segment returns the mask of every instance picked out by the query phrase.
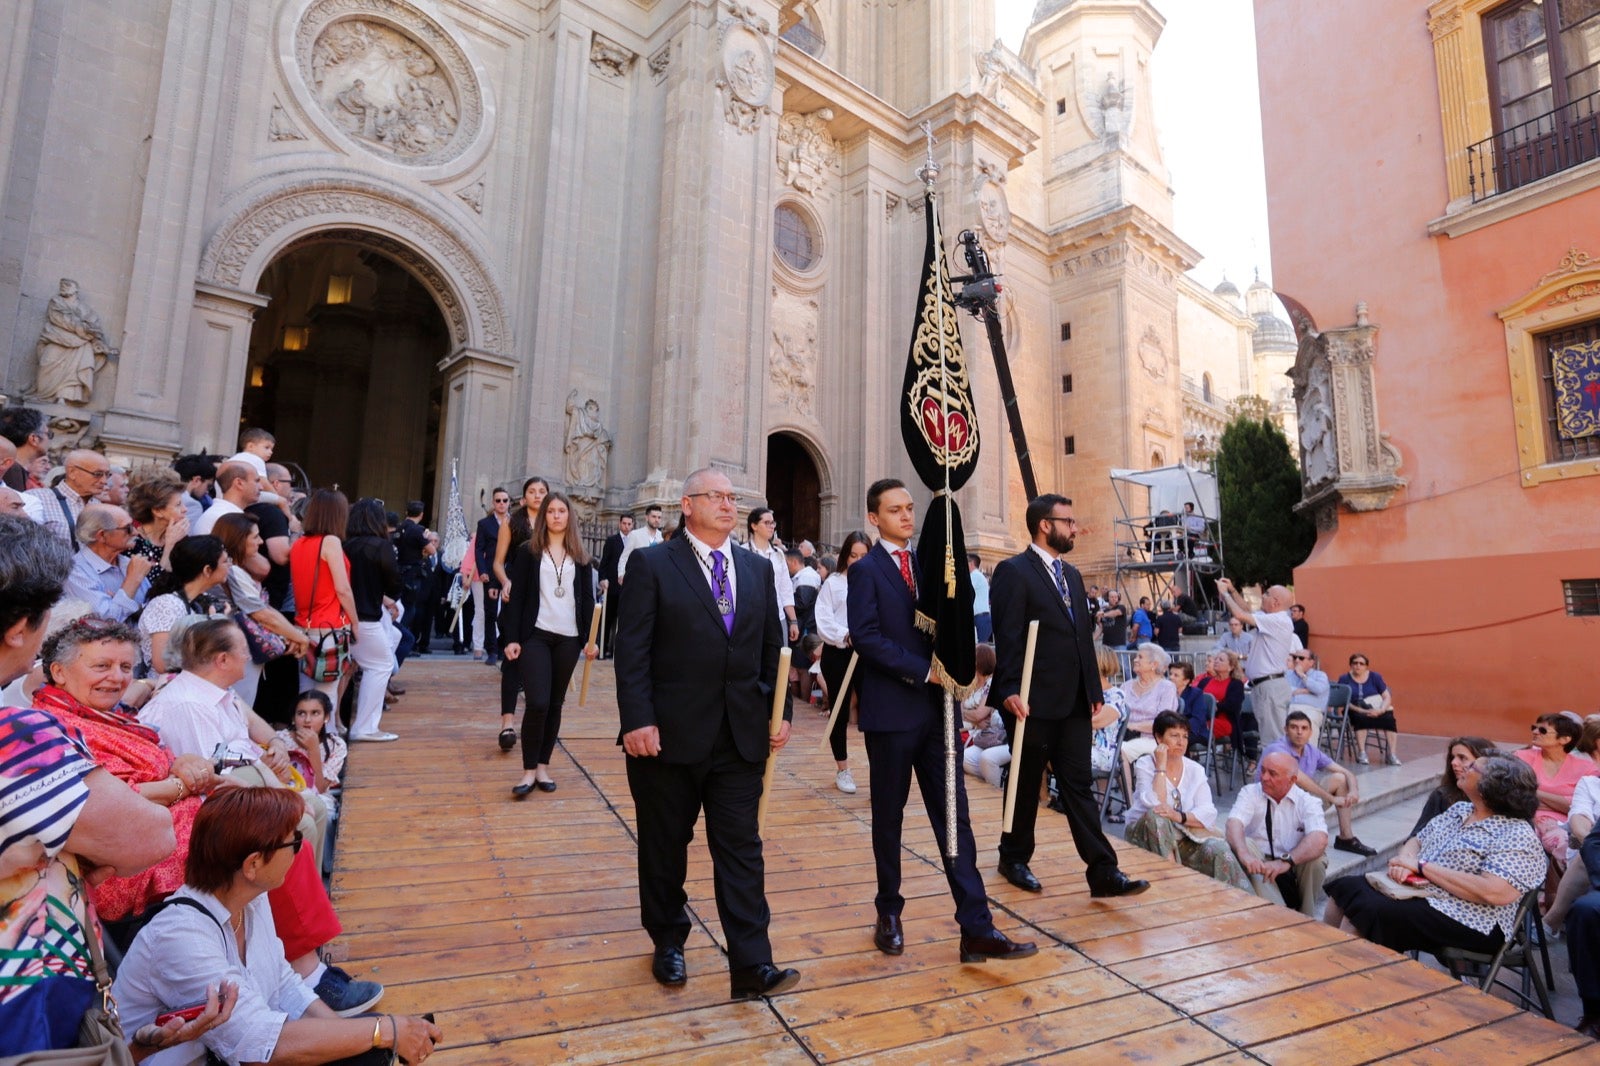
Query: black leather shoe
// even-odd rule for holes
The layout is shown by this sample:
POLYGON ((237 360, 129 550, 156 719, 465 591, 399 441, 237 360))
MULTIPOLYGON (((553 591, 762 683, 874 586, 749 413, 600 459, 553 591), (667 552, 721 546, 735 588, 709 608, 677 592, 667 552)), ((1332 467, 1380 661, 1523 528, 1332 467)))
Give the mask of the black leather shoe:
POLYGON ((1000 874, 1012 885, 1029 892, 1040 892, 1043 887, 1024 862, 1006 862, 1002 861, 998 868, 1000 874))
POLYGON ((681 947, 669 945, 660 945, 655 948, 652 965, 652 974, 657 982, 668 987, 678 987, 684 985, 687 979, 684 955, 681 947))
POLYGON ((730 975, 730 999, 737 1001, 754 999, 787 991, 797 985, 801 975, 797 969, 781 969, 770 963, 763 964, 734 971, 730 975))
POLYGON ((902 955, 904 948, 904 941, 900 917, 892 915, 880 915, 876 921, 873 940, 876 947, 883 953, 894 956, 902 955))
POLYGON ((1002 960, 1032 956, 1038 951, 1034 942, 1014 942, 997 930, 985 936, 971 936, 963 934, 960 940, 960 960, 964 963, 983 962, 992 959, 1002 960))
POLYGON ((512 794, 519 799, 524 798, 534 790, 536 783, 520 783, 511 787, 512 794))
POLYGON ((536 781, 536 786, 540 791, 548 793, 556 791, 558 786, 552 779, 551 781, 536 781))
POLYGON ((1137 895, 1149 889, 1149 881, 1130 879, 1119 870, 1112 877, 1097 885, 1091 885, 1090 894, 1092 898, 1104 898, 1137 895))

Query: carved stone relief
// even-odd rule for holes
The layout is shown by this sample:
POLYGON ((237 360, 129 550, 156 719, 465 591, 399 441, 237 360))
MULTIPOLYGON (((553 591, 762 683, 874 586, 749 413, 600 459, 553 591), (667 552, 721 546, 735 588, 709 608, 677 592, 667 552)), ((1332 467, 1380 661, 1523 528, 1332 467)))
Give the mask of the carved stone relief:
POLYGON ((1140 364, 1153 380, 1163 380, 1168 374, 1168 358, 1160 335, 1154 325, 1146 326, 1137 348, 1140 364))
POLYGON ((1355 325, 1319 332, 1303 307, 1284 297, 1300 338, 1296 362, 1290 372, 1298 415, 1304 499, 1298 508, 1317 510, 1319 526, 1332 522, 1332 505, 1341 502, 1353 511, 1382 510, 1407 481, 1398 474, 1402 456, 1379 427, 1373 366, 1377 328, 1369 323, 1366 304, 1357 304, 1355 325))
POLYGON ((307 139, 304 133, 300 130, 287 111, 275 96, 269 120, 269 138, 274 142, 303 140, 307 139))
POLYGON ((769 366, 769 378, 774 387, 773 398, 775 406, 787 407, 798 415, 809 416, 813 415, 818 359, 819 302, 815 299, 796 295, 774 288, 772 315, 773 332, 769 366))
POLYGON ((468 59, 448 33, 420 11, 399 0, 321 0, 308 10, 295 32, 296 58, 317 106, 345 136, 378 155, 411 165, 438 164, 456 157, 477 137, 484 115, 481 91, 468 59))
POLYGON ((778 167, 783 181, 800 192, 811 194, 825 188, 824 179, 837 171, 839 155, 837 145, 825 125, 835 117, 832 109, 825 107, 807 114, 786 111, 781 120, 778 133, 778 167))
POLYGON ((721 21, 721 74, 715 83, 723 97, 725 119, 742 133, 754 132, 763 116, 771 113, 770 101, 774 86, 774 73, 770 24, 748 5, 735 0, 723 0, 726 16, 721 21))
POLYGON ((1008 241, 1012 216, 1003 186, 992 177, 987 177, 981 183, 976 196, 982 231, 993 245, 1003 245, 1008 241))
POLYGON ((456 196, 471 208, 476 213, 481 214, 483 210, 483 199, 485 188, 485 182, 482 178, 457 191, 456 196))
POLYGON ((1085 67, 1080 67, 1079 101, 1080 113, 1094 137, 1113 145, 1123 143, 1131 133, 1135 111, 1134 88, 1115 71, 1106 70, 1103 78, 1093 77, 1085 67))
POLYGON ((96 373, 110 360, 116 360, 119 351, 110 345, 99 317, 85 300, 80 299, 78 282, 64 277, 59 283, 58 293, 48 303, 44 322, 36 344, 37 371, 33 393, 40 399, 77 406, 88 405, 96 373))
POLYGON ((623 79, 637 54, 616 43, 596 34, 592 37, 590 57, 591 66, 598 75, 609 80, 617 81, 623 79))
POLYGON ((977 95, 999 103, 999 92, 1004 75, 1007 71, 1006 50, 1002 41, 997 39, 989 50, 975 55, 978 75, 977 95))
POLYGON ((647 62, 653 81, 658 84, 663 81, 671 62, 671 55, 672 43, 670 42, 649 56, 647 62))

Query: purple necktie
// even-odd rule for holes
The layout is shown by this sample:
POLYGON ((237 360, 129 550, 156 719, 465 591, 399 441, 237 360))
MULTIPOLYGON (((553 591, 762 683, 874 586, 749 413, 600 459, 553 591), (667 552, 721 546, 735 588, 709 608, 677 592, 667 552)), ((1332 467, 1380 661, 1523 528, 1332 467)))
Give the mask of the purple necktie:
POLYGON ((725 569, 723 554, 717 549, 711 553, 712 563, 712 587, 727 633, 731 635, 734 625, 734 605, 725 569))

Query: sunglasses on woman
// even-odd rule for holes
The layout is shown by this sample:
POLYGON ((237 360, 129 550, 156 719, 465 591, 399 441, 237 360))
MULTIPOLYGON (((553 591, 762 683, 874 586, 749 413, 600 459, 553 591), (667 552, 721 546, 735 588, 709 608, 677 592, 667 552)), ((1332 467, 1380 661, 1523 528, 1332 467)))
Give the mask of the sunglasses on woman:
POLYGON ((269 857, 282 848, 291 848, 294 854, 298 854, 303 844, 303 835, 300 830, 295 830, 290 841, 279 842, 261 849, 261 854, 269 857))

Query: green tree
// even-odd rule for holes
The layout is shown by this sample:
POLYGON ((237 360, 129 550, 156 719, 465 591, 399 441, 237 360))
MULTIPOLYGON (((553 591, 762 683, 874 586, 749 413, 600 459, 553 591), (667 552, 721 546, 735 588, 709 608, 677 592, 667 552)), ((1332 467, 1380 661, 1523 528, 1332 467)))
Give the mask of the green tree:
POLYGON ((1293 569, 1307 558, 1317 537, 1311 516, 1292 510, 1302 497, 1300 473, 1283 432, 1267 419, 1240 413, 1225 429, 1218 448, 1215 468, 1218 477, 1224 554, 1227 573, 1237 584, 1291 584, 1293 569))

